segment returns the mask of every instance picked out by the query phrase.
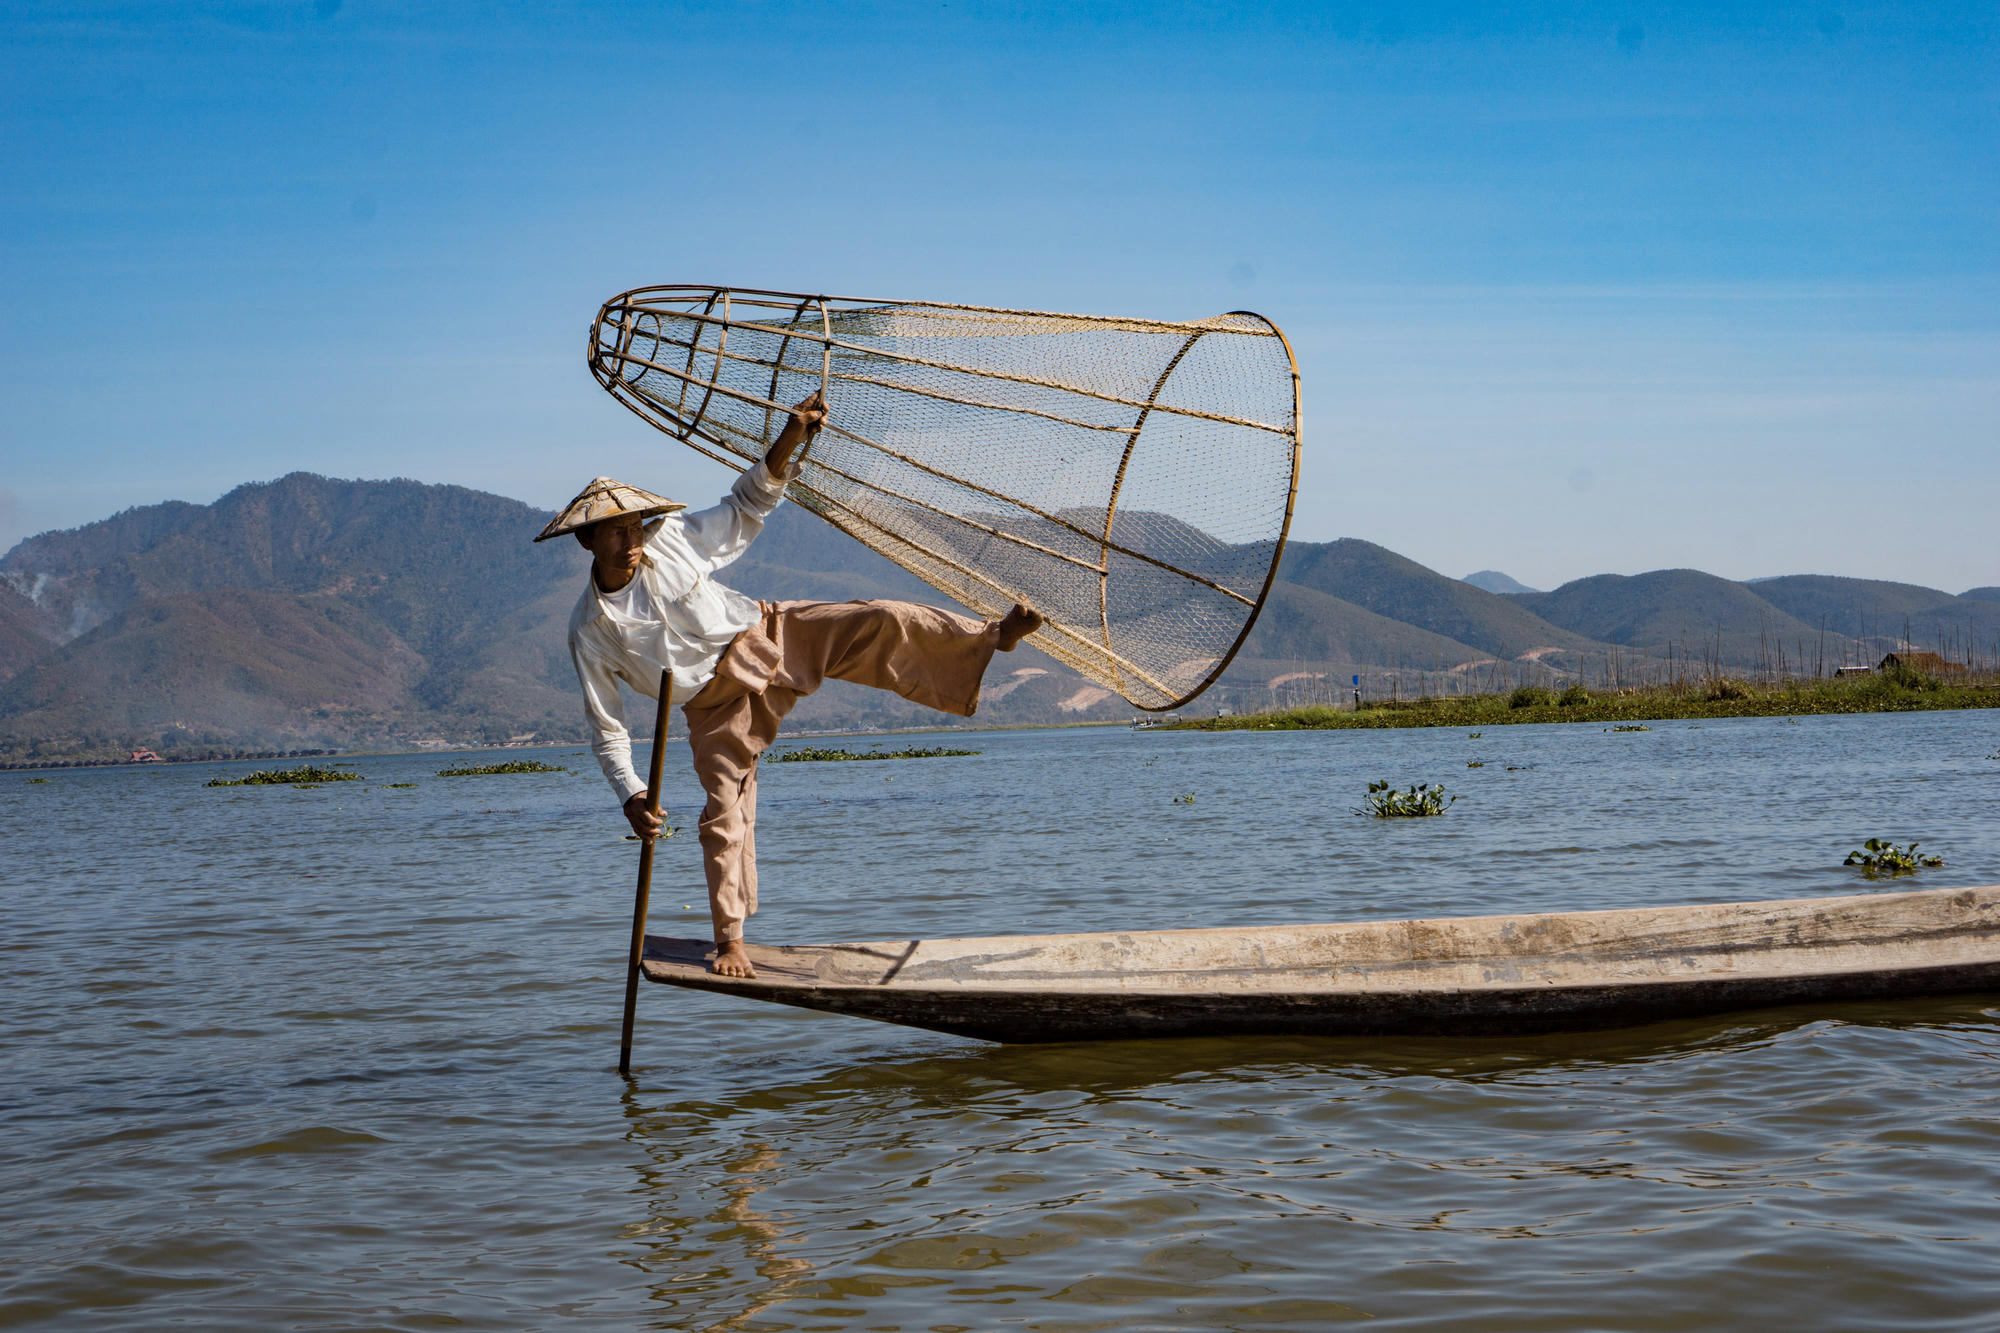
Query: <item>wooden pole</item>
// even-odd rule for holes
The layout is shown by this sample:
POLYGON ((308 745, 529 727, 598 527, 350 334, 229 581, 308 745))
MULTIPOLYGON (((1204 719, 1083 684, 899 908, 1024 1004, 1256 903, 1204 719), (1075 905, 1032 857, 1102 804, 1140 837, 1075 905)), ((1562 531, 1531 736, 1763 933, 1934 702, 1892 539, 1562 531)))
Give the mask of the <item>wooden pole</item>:
MULTIPOLYGON (((626 979, 619 1071, 622 1076, 629 1073, 638 986, 644 942, 655 841, 656 836, 644 836, 642 841, 626 979)), ((663 668, 658 695, 658 707, 649 767, 646 810, 657 819, 661 810, 660 790, 672 695, 671 671, 663 668)))

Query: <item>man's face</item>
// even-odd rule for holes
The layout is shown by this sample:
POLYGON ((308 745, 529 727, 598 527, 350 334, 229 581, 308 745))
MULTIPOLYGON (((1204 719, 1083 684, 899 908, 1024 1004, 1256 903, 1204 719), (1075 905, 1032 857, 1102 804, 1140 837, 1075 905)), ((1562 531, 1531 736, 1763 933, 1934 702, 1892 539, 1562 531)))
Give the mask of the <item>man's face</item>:
POLYGON ((586 544, 592 553, 597 581, 608 591, 615 591, 631 580, 642 562, 646 537, 642 518, 636 515, 622 515, 596 523, 586 530, 586 544))

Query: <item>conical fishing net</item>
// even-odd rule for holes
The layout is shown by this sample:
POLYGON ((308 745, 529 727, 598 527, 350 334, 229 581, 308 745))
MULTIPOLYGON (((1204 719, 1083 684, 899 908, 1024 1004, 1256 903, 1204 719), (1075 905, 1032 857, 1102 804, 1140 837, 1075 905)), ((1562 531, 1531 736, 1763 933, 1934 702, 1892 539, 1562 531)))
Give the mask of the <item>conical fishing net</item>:
POLYGON ((974 611, 995 618, 1020 600, 1047 618, 1034 646, 1146 710, 1177 708, 1211 684, 1243 642, 1268 591, 1287 533, 1296 484, 1300 430, 1297 372, 1286 339, 1266 318, 1241 311, 1194 322, 1166 322, 682 286, 640 288, 606 302, 591 332, 591 370, 614 396, 658 427, 739 471, 763 455, 784 425, 789 405, 821 389, 829 412, 788 493, 797 502, 974 611))

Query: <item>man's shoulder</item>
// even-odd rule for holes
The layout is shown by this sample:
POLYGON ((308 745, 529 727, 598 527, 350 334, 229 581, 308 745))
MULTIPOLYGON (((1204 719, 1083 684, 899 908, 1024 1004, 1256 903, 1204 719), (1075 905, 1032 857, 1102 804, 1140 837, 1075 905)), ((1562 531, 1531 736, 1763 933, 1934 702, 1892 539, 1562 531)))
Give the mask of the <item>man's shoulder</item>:
POLYGON ((653 522, 645 545, 649 552, 668 551, 679 551, 687 548, 688 542, 683 511, 661 516, 653 522))
POLYGON ((568 637, 573 645, 584 627, 601 617, 602 613, 593 586, 593 576, 587 571, 584 582, 568 623, 568 637))

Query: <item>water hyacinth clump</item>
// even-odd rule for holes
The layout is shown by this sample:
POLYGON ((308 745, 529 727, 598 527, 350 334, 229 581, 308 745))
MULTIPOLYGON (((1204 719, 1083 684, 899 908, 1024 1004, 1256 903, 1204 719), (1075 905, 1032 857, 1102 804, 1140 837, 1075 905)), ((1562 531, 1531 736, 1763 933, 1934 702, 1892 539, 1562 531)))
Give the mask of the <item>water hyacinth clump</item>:
POLYGON ((478 766, 463 765, 439 771, 437 777, 451 777, 535 773, 567 773, 572 771, 563 767, 544 764, 537 761, 523 760, 498 764, 478 766))
POLYGON ((305 765, 293 769, 257 771, 237 779, 217 777, 204 785, 211 787, 226 787, 248 785, 277 785, 310 786, 339 781, 360 780, 362 775, 337 769, 305 765))
POLYGON ((1920 844, 1914 841, 1905 848, 1887 840, 1871 838, 1864 845, 1862 849, 1850 852, 1843 865, 1859 867, 1871 878, 1881 875, 1900 875, 1913 872, 1921 868, 1935 868, 1945 864, 1941 856, 1920 854, 1918 850, 1920 844))
POLYGON ((866 752, 852 751, 836 748, 802 747, 785 751, 776 755, 776 762, 819 762, 902 759, 978 755, 979 751, 944 747, 922 748, 910 748, 885 752, 877 746, 866 752))
POLYGON ((1421 783, 1399 792, 1388 781, 1376 781, 1369 784, 1364 808, 1358 809, 1353 813, 1384 818, 1433 816, 1440 815, 1458 798, 1454 796, 1447 797, 1442 784, 1421 783))

